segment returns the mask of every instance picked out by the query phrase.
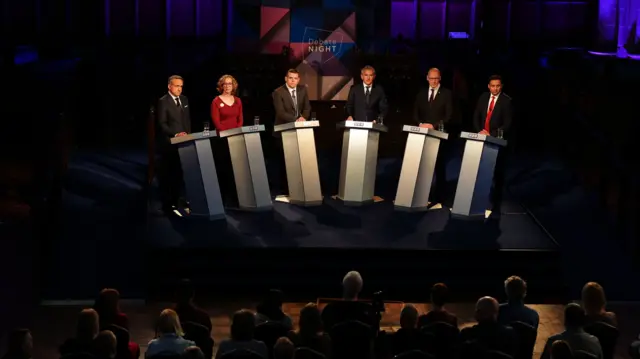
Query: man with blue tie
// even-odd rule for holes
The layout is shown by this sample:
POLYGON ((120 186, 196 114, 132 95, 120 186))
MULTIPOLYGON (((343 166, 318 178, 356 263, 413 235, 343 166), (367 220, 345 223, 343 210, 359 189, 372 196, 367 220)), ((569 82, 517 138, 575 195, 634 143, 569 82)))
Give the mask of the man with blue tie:
POLYGON ((365 66, 361 71, 361 75, 362 83, 352 86, 349 93, 346 106, 347 121, 374 122, 380 117, 385 117, 388 110, 386 95, 381 85, 374 84, 375 76, 375 69, 371 66, 365 66))

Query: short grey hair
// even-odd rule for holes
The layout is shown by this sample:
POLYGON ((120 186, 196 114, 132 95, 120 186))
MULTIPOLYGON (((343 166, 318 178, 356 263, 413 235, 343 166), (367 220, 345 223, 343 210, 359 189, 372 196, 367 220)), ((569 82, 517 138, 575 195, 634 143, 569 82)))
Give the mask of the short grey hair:
POLYGON ((361 292, 363 285, 363 281, 362 277, 359 272, 355 271, 350 271, 344 276, 343 281, 343 286, 345 294, 349 296, 355 296, 361 292))
POLYGON ((184 81, 183 77, 178 75, 173 75, 168 78, 168 84, 171 84, 172 80, 180 80, 184 81))
POLYGON ((430 68, 427 73, 427 75, 432 72, 437 72, 439 77, 441 77, 441 71, 439 69, 434 67, 435 68, 430 68))

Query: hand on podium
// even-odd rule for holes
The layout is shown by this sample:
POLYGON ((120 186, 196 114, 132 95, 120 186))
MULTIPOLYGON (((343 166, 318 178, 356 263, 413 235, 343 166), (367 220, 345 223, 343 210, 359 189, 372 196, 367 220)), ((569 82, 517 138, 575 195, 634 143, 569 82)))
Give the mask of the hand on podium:
POLYGON ((301 116, 302 117, 300 117, 295 121, 298 122, 305 121, 305 118, 301 116))
POLYGON ((490 136, 490 133, 487 131, 483 129, 483 130, 478 133, 482 135, 486 135, 490 136))
POLYGON ((185 136, 188 134, 185 132, 181 132, 176 134, 175 133, 174 137, 180 137, 185 136))
POLYGON ((352 116, 350 116, 345 120, 348 121, 353 121, 353 120, 352 116))
POLYGON ((433 125, 428 123, 421 123, 419 126, 419 127, 431 129, 434 129, 433 125))

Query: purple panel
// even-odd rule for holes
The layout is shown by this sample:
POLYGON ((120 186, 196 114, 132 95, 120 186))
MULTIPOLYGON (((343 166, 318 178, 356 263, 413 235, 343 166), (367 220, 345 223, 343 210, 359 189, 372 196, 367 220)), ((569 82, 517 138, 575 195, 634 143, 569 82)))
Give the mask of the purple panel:
POLYGON ((552 37, 560 39, 565 39, 579 36, 584 30, 587 24, 588 12, 588 7, 586 3, 568 2, 548 2, 543 4, 542 15, 543 15, 542 30, 546 37, 552 37))
POLYGON ((197 12, 197 23, 196 34, 199 36, 213 36, 223 32, 222 0, 196 0, 197 12))
POLYGON ((161 37, 165 37, 165 23, 166 19, 165 16, 166 8, 164 5, 164 1, 160 0, 138 0, 138 33, 140 36, 161 37))
POLYGON ((443 28, 444 24, 444 16, 445 2, 420 2, 419 6, 420 8, 420 38, 423 39, 440 40, 444 38, 443 28))
POLYGON ((167 14, 167 21, 169 25, 168 36, 173 37, 195 36, 195 0, 167 0, 168 13, 167 14))
POLYGON ((128 0, 109 0, 108 4, 109 6, 109 24, 108 22, 109 35, 114 36, 131 36, 135 35, 136 19, 136 1, 128 0))
POLYGON ((615 0, 599 0, 599 13, 598 28, 599 32, 598 37, 599 42, 607 42, 616 40, 615 39, 616 11, 617 1, 615 0))
POLYGON ((447 32, 463 32, 470 33, 471 19, 472 9, 471 11, 472 1, 466 1, 456 2, 450 1, 448 4, 447 32))
POLYGON ((417 13, 413 1, 409 2, 404 1, 393 1, 391 4, 391 31, 390 36, 396 38, 400 33, 406 38, 415 38, 415 29, 417 13))
POLYGON ((511 38, 514 40, 527 40, 535 38, 537 35, 537 28, 538 20, 536 15, 537 11, 536 9, 537 5, 536 2, 528 1, 516 1, 512 3, 512 20, 511 31, 512 29, 511 38))

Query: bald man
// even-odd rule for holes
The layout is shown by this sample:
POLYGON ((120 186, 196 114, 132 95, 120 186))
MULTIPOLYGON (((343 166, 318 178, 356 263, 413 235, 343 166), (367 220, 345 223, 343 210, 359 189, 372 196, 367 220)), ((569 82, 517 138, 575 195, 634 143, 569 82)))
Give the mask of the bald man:
MULTIPOLYGON (((427 74, 428 88, 419 92, 415 100, 413 118, 415 123, 421 127, 432 129, 438 129, 440 122, 444 125, 446 129, 451 120, 453 111, 452 98, 452 94, 450 90, 441 86, 441 74, 440 70, 436 68, 431 68, 427 74)), ((436 185, 433 192, 430 197, 432 203, 442 203, 445 199, 446 172, 447 154, 446 141, 441 141, 435 168, 436 185)))
POLYGON ((503 352, 514 357, 517 351, 517 337, 513 328, 499 324, 497 321, 499 310, 499 304, 496 299, 487 296, 479 299, 476 304, 475 318, 479 324, 463 329, 460 334, 462 342, 474 341, 475 345, 471 347, 466 347, 465 351, 469 350, 474 353, 465 353, 473 356, 477 356, 488 350, 495 350, 503 352))

